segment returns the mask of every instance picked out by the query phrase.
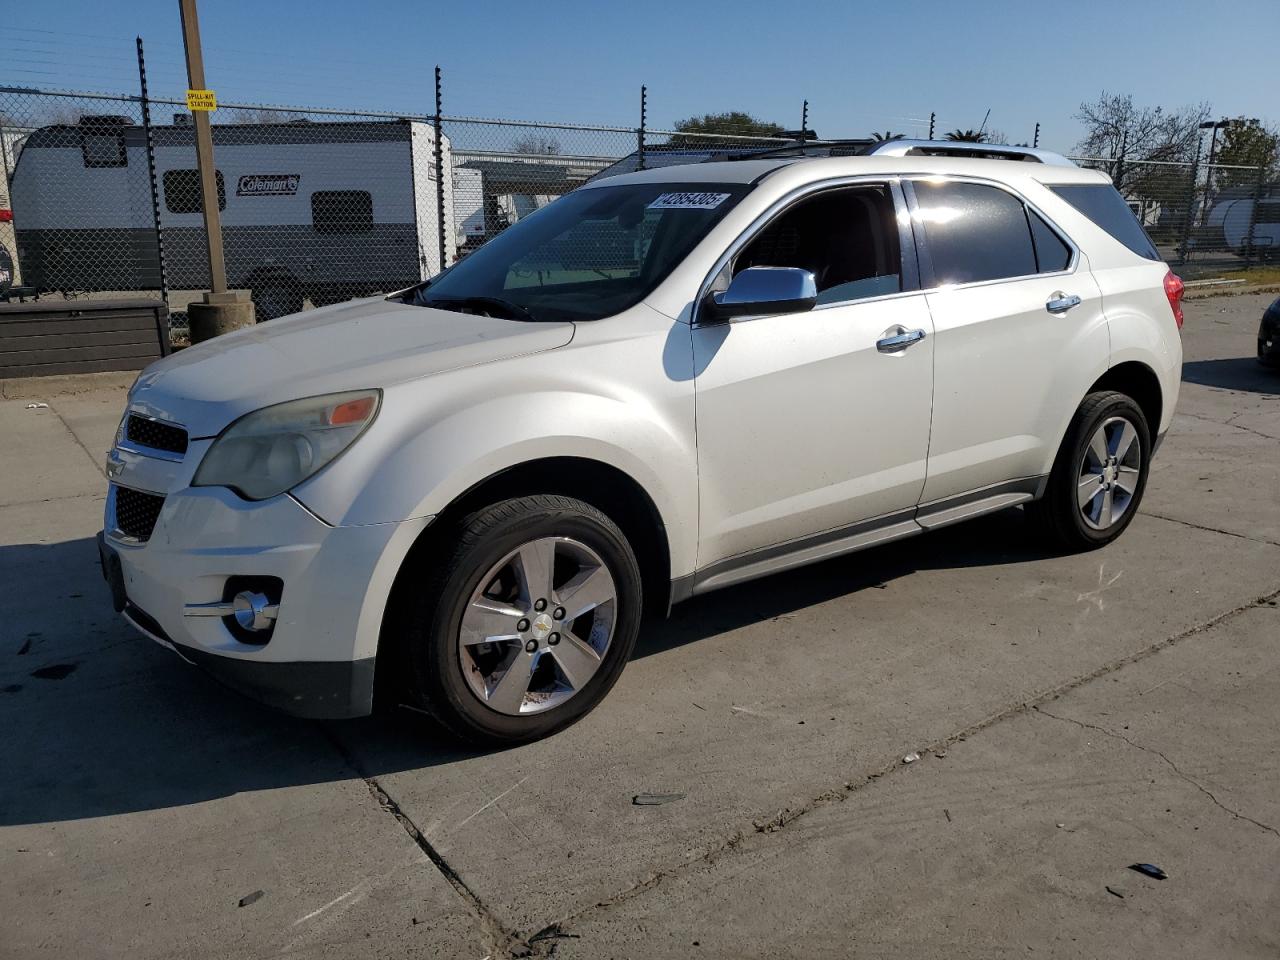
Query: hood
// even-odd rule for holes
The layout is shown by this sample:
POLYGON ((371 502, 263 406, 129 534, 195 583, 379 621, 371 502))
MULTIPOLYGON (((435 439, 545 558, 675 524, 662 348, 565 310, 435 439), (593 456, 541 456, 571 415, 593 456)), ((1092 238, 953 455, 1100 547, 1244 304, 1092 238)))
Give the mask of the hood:
POLYGON ((571 322, 523 322, 393 303, 379 297, 312 310, 231 333, 178 352, 151 365, 141 374, 130 394, 130 407, 151 416, 185 425, 192 439, 216 435, 236 417, 271 404, 339 391, 379 387, 488 362, 544 351, 568 344, 575 329, 571 322))

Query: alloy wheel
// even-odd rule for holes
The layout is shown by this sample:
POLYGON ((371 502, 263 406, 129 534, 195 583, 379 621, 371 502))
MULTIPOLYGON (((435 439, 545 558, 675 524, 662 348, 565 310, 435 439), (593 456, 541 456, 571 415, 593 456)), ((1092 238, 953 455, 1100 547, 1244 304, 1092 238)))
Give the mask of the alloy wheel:
POLYGON ((1095 530, 1106 530, 1122 519, 1132 504, 1141 482, 1142 450, 1134 424, 1122 416, 1113 416, 1100 424, 1085 449, 1077 476, 1077 502, 1086 525, 1095 530))
POLYGON ((520 545, 486 571, 463 611, 457 642, 460 667, 471 692, 489 708, 506 715, 527 715, 555 708, 582 690, 599 670, 614 635, 617 594, 613 576, 597 552, 580 541, 564 537, 544 537, 520 545))

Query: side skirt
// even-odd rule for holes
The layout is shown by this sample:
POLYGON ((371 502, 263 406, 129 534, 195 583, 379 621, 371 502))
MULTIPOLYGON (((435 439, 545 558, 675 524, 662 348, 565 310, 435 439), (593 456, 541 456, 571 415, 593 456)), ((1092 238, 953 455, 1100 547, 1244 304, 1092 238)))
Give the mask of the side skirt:
POLYGON ((1048 481, 1047 475, 1010 481, 925 504, 912 509, 838 528, 808 537, 718 561, 699 571, 673 580, 671 584, 671 604, 718 589, 871 547, 995 512, 1040 497, 1048 481))

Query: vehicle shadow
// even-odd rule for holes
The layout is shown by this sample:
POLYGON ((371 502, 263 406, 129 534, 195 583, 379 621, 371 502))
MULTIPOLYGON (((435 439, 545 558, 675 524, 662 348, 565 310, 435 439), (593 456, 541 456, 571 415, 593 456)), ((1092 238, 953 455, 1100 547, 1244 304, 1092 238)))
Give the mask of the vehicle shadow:
POLYGON ((1042 560, 1052 555, 1029 538, 1021 509, 1013 508, 976 520, 781 573, 762 580, 722 589, 675 606, 669 620, 649 622, 642 630, 634 656, 639 659, 754 623, 766 621, 866 589, 881 587, 887 583, 923 570, 989 566, 1042 560))
MULTIPOLYGON (((0 722, 0 826, 48 823, 183 806, 255 791, 338 781, 467 762, 487 753, 460 744, 427 718, 406 710, 355 721, 315 722, 285 716, 228 691, 163 648, 139 636, 113 613, 91 538, 55 543, 0 546, 0 580, 9 588, 0 599, 0 722)), ((1003 564, 1038 559, 1045 555, 1027 543, 1016 509, 962 526, 771 577, 766 581, 728 589, 679 605, 670 620, 646 624, 635 657, 645 657, 930 568, 1003 564)))
POLYGON ((1258 363, 1254 357, 1246 358, 1216 359, 1184 362, 1182 378, 1184 382, 1226 389, 1270 395, 1280 395, 1280 370, 1266 367, 1258 363))

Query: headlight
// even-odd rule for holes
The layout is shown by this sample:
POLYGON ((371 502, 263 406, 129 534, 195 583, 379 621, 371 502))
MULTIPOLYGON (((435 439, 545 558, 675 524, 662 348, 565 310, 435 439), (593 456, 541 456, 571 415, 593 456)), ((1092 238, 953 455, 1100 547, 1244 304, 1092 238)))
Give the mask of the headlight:
POLYGON ((264 500, 294 487, 323 468, 351 445, 372 422, 380 405, 380 390, 370 390, 326 395, 282 403, 247 414, 227 427, 216 439, 197 470, 192 486, 228 486, 250 500, 264 500))

